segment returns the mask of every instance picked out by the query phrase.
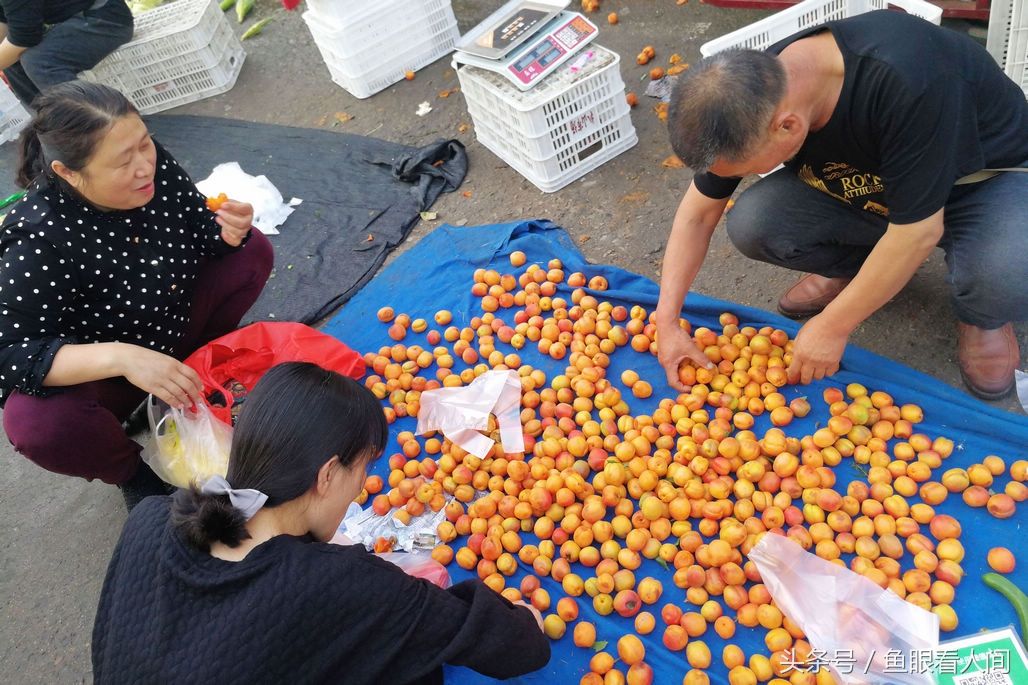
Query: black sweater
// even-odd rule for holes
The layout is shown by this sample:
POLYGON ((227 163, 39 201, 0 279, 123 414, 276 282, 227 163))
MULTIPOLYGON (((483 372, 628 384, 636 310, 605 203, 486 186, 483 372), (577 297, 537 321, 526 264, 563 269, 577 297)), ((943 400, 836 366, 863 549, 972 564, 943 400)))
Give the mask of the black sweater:
POLYGON ((241 562, 225 562, 187 545, 170 526, 170 497, 148 498, 132 511, 110 563, 94 626, 92 652, 95 683, 347 683, 440 683, 443 663, 465 666, 491 677, 506 678, 539 669, 549 661, 550 645, 528 610, 513 605, 478 581, 461 583, 444 591, 369 553, 360 546, 344 547, 281 534, 257 547, 241 562))

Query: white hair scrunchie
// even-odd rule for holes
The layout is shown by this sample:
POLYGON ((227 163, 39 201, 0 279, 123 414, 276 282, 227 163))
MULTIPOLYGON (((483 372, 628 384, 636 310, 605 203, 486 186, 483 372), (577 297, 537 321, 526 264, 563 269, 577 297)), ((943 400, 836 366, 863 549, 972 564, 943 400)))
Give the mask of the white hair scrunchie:
POLYGON ((233 507, 241 511, 247 520, 251 519, 264 505, 268 498, 266 494, 254 489, 233 489, 226 479, 219 475, 215 475, 205 481, 200 490, 202 494, 215 495, 227 495, 233 507))

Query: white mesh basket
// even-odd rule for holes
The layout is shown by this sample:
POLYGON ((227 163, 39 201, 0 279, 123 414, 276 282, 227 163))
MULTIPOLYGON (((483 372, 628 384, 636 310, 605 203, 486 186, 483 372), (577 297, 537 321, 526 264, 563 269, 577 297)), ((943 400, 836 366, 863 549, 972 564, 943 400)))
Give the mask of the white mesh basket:
POLYGON ((1023 0, 992 0, 987 39, 987 48, 1009 77, 1020 86, 1028 98, 1028 4, 1023 0))
POLYGON ((637 139, 625 98, 625 86, 619 72, 620 56, 595 44, 583 50, 581 56, 570 60, 528 91, 521 91, 498 73, 466 65, 458 69, 458 77, 479 141, 544 192, 556 191, 634 145, 637 139))
POLYGON ((103 60, 91 70, 82 73, 82 78, 112 86, 123 92, 143 114, 149 114, 225 92, 234 85, 245 58, 245 52, 233 32, 231 24, 215 0, 177 0, 137 16, 133 39, 103 60))
MULTIPOLYGON (((399 3, 388 0, 371 12, 349 12, 342 7, 340 17, 350 20, 342 24, 325 16, 321 10, 310 9, 302 15, 335 82, 358 98, 366 98, 403 79, 407 71, 416 71, 450 53, 459 37, 459 31, 449 0, 429 0, 419 3, 399 3)), ((316 3, 319 8, 325 3, 316 3)))
POLYGON ((25 109, 6 83, 0 80, 0 144, 17 138, 21 131, 31 118, 31 114, 25 109))
POLYGON ((805 0, 764 19, 703 44, 700 49, 701 55, 706 57, 729 48, 743 48, 762 50, 806 28, 892 6, 925 19, 937 25, 941 23, 942 9, 924 0, 805 0))

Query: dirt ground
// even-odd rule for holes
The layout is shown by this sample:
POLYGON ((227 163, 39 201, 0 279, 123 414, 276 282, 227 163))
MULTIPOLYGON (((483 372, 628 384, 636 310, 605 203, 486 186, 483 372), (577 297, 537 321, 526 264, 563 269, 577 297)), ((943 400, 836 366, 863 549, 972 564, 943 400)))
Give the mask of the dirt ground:
MULTIPOLYGON (((658 279, 663 247, 673 213, 690 178, 686 170, 662 167, 661 162, 671 153, 665 127, 651 110, 656 101, 643 97, 648 71, 633 60, 644 44, 654 45, 661 66, 676 51, 687 62, 698 62, 702 43, 763 17, 764 12, 720 9, 691 0, 682 6, 671 0, 607 0, 603 5, 599 43, 622 55, 621 73, 629 88, 639 94, 640 104, 632 113, 640 144, 556 194, 543 194, 476 142, 473 126, 461 133, 461 125, 471 123, 460 93, 444 99, 437 94, 458 84, 447 58, 419 72, 412 82, 402 82, 367 100, 357 100, 333 83, 298 12, 280 12, 262 36, 245 44, 249 54, 235 88, 226 94, 172 111, 312 128, 330 128, 416 145, 454 137, 466 144, 472 166, 462 192, 443 196, 436 205, 437 221, 420 223, 400 250, 410 246, 442 222, 477 225, 527 218, 548 218, 565 227, 593 262, 611 263, 658 279), (434 111, 422 118, 414 114, 420 102, 429 101, 434 111), (620 24, 610 27, 603 18, 611 9, 620 13, 620 24), (337 112, 353 117, 341 124, 337 112)), ((112 486, 53 475, 34 466, 5 444, 0 449, 0 595, 0 683, 69 683, 90 681, 89 645, 93 616, 106 565, 125 516, 120 493, 112 486)), ((924 264, 906 290, 856 331, 850 342, 893 358, 960 388, 955 362, 955 323, 948 304, 941 251, 924 264)), ((748 260, 734 250, 723 231, 717 231, 695 291, 743 304, 770 309, 795 274, 748 260)), ((499 1, 454 0, 454 8, 463 32, 498 7, 499 1)), ((1028 327, 1020 325, 1017 332, 1023 351, 1028 351, 1028 327)), ((274 11, 272 0, 258 0, 258 13, 274 11)), ((998 404, 1013 411, 1017 404, 1011 398, 998 404)))

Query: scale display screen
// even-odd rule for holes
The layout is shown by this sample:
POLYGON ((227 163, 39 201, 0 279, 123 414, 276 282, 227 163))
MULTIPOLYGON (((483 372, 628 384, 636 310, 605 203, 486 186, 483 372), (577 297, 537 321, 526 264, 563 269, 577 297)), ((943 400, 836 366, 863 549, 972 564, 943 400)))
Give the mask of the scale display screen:
POLYGON ((550 33, 518 55, 509 65, 509 71, 517 80, 526 85, 547 73, 553 67, 579 48, 584 43, 588 42, 596 34, 596 27, 579 15, 575 15, 563 25, 559 24, 550 33))
POLYGON ((486 30, 474 40, 474 44, 480 48, 493 50, 500 54, 505 54, 508 48, 517 43, 527 34, 533 33, 541 23, 552 17, 552 12, 529 8, 522 8, 512 15, 508 15, 496 25, 486 30))
POLYGON ((540 67, 545 67, 552 63, 564 53, 556 43, 551 39, 547 39, 541 43, 528 53, 522 56, 513 64, 512 68, 517 72, 521 72, 530 66, 537 62, 540 67))

